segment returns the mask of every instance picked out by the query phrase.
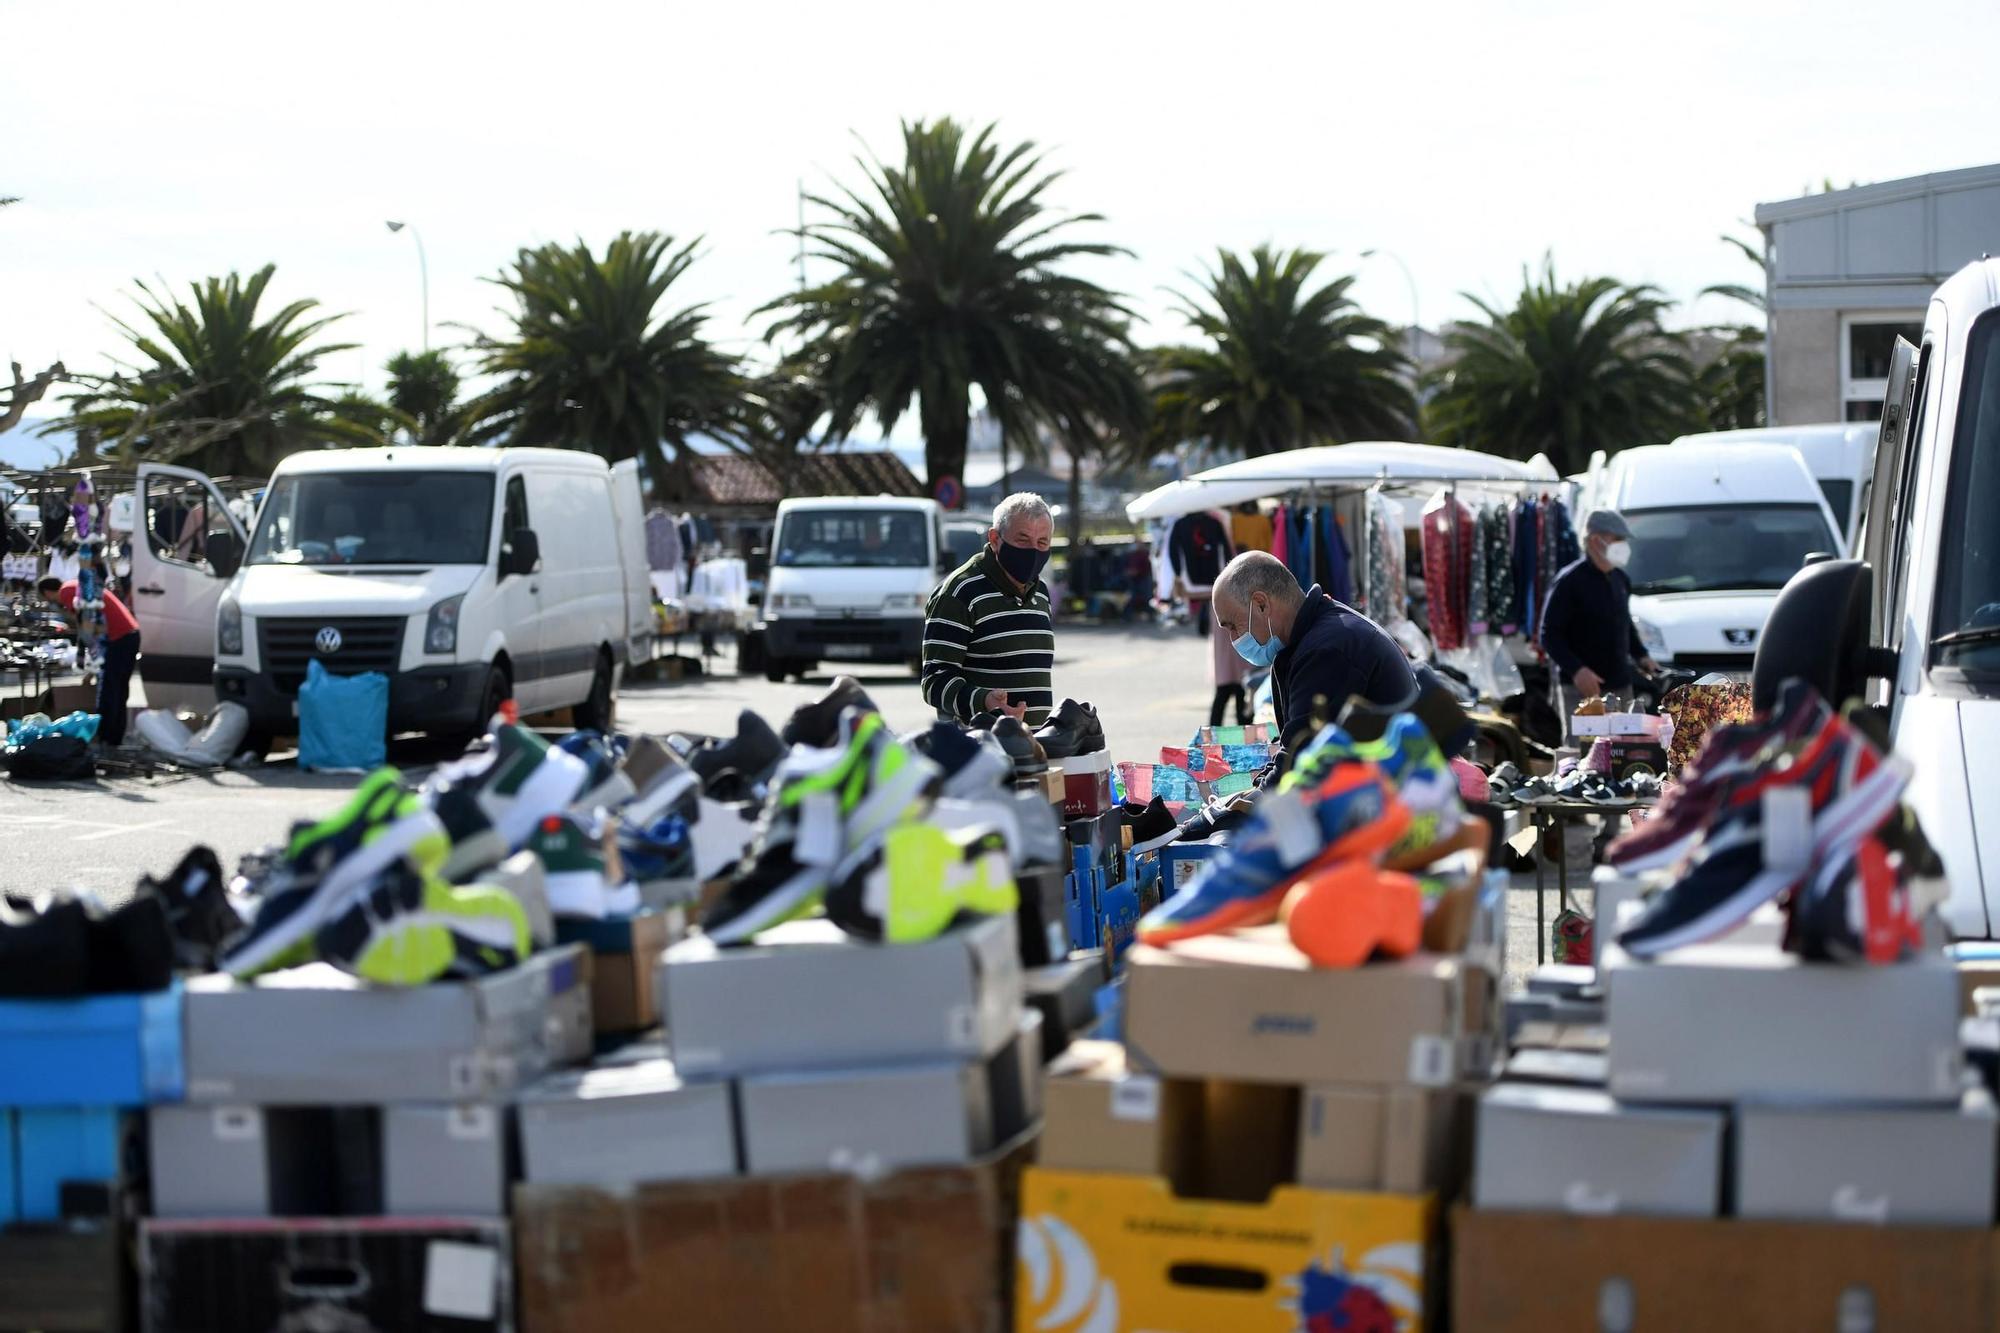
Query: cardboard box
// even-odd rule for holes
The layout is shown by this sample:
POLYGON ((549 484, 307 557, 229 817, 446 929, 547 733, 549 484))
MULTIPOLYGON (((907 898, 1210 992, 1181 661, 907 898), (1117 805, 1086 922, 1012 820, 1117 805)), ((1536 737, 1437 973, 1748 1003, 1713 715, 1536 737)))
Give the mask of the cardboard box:
POLYGON ((182 989, 179 983, 157 993, 53 999, 0 999, 0 1106, 139 1105, 180 1100, 184 1088, 182 989))
POLYGON ((1964 1229, 1891 1226, 1876 1228, 1729 1219, 1588 1218, 1522 1213, 1482 1213, 1460 1208, 1453 1213, 1452 1311, 1456 1327, 1486 1333, 1548 1333, 1552 1330, 1922 1330, 1926 1333, 1990 1333, 2000 1312, 1995 1296, 1995 1245, 1991 1233, 1964 1229))
POLYGON ((72 1229, 28 1228, 0 1231, 0 1329, 32 1329, 47 1333, 122 1333, 137 1326, 132 1311, 132 1271, 123 1227, 105 1224, 72 1229))
POLYGON ((1960 1106, 1938 1108, 1833 1106, 1817 1107, 1745 1105, 1737 1110, 1733 1211, 1742 1217, 1928 1226, 1992 1226, 1995 1214, 1996 1119, 1993 1101, 1984 1089, 1968 1094, 1960 1106))
POLYGON ((334 1213, 333 1118, 319 1108, 181 1105, 152 1107, 147 1113, 152 1215, 168 1218, 196 1218, 322 1215, 334 1213))
POLYGON ((992 1093, 985 1064, 974 1062, 933 1063, 748 1075, 740 1083, 743 1158, 747 1174, 853 1170, 866 1173, 905 1166, 967 1162, 993 1149, 992 1093))
POLYGON ((514 1174, 506 1105, 490 1103, 462 1103, 443 1105, 390 1105, 381 1112, 383 1211, 391 1216, 486 1216, 506 1213, 508 1186, 514 1174))
POLYGON ((1581 737, 1628 737, 1638 739, 1653 739, 1662 734, 1666 720, 1663 715, 1635 713, 1600 713, 1592 715, 1583 714, 1573 715, 1570 720, 1571 735, 1581 737))
POLYGON ((1890 968, 1818 965, 1768 947, 1715 944, 1680 950, 1654 962, 1635 962, 1613 946, 1605 955, 1610 1031, 1610 1091, 1618 1097, 1654 1101, 1723 1103, 1742 1100, 1958 1102, 1964 1068, 1957 1032, 1961 990, 1955 969, 1940 956, 1928 955, 1890 968))
POLYGON ((587 1013, 579 1035, 576 1017, 588 1005, 582 949, 572 944, 538 954, 518 967, 474 981, 407 988, 371 987, 323 963, 281 972, 249 985, 218 974, 189 981, 185 1008, 188 1099, 196 1102, 347 1105, 415 1101, 448 1102, 500 1096, 536 1076, 589 1039, 587 1013))
POLYGON ((689 1078, 801 1069, 850 1067, 898 1061, 977 1061, 989 1057, 1014 1038, 1020 1005, 1021 971, 1013 917, 987 918, 919 944, 873 945, 853 941, 828 920, 797 921, 766 932, 753 945, 721 949, 700 936, 670 947, 663 962, 660 986, 675 1064, 689 1078))
POLYGON ((1036 1161, 1046 1168, 1068 1171, 1106 1171, 1164 1178, 1184 1187, 1192 1184, 1202 1105, 1201 1083, 1163 1078, 1130 1069, 1124 1048, 1115 1042, 1077 1041, 1048 1068, 1044 1088, 1045 1112, 1036 1161))
POLYGON ((1019 1014, 1016 1038, 987 1064, 993 1143, 1003 1143, 1039 1124, 1044 1114, 1043 1018, 1039 1011, 1028 1007, 1019 1014))
POLYGON ((638 1185, 621 1198, 598 1190, 524 1185, 514 1194, 525 1330, 651 1333, 668 1326, 693 1330, 810 1330, 817 1333, 993 1333, 1005 1327, 1001 1296, 1021 1149, 1012 1147, 974 1165, 906 1169, 873 1179, 840 1174, 638 1185))
POLYGON ((108 1186, 115 1190, 123 1187, 127 1137, 136 1131, 136 1118, 115 1107, 24 1107, 15 1111, 19 1215, 26 1222, 53 1222, 65 1218, 65 1187, 73 1183, 108 1186))
POLYGON ((1715 1216, 1719 1211, 1725 1114, 1716 1108, 1644 1106, 1618 1102, 1603 1093, 1583 1088, 1501 1084, 1487 1091, 1479 1100, 1473 1198, 1479 1209, 1569 1212, 1598 1216, 1633 1213, 1662 1216, 1715 1216))
POLYGON ((1100 816, 1112 811, 1115 804, 1108 764, 1100 771, 1077 771, 1069 767, 1075 760, 1063 760, 1063 815, 1072 818, 1100 816))
POLYGON ((409 1333, 507 1333, 514 1328, 513 1271, 506 1220, 374 1218, 236 1222, 146 1220, 141 1223, 139 1264, 146 1333, 266 1333, 279 1328, 378 1329, 409 1333))
POLYGON ((1072 947, 1068 919, 1064 868, 1058 867, 1036 867, 1019 871, 1016 875, 1019 904, 1017 910, 1017 940, 1023 967, 1032 968, 1058 963, 1067 957, 1072 947))
POLYGON ((1096 994, 1107 980, 1104 954, 1093 949, 1066 960, 1027 970, 1024 974, 1024 1003, 1042 1013, 1043 1061, 1052 1060, 1077 1039, 1092 1029, 1097 1021, 1096 994))
POLYGON ((591 949, 590 1006, 593 1029, 598 1033, 640 1032, 661 1022, 661 1009, 655 984, 661 955, 675 937, 669 912, 652 910, 627 919, 600 921, 558 921, 558 936, 566 943, 580 943, 591 949))
POLYGON ((1179 1333, 1276 1333, 1343 1326, 1417 1333, 1433 1324, 1435 1301, 1430 1298, 1436 1205, 1430 1196, 1328 1192, 1282 1186, 1259 1204, 1178 1198, 1163 1181, 1133 1176, 1055 1171, 1037 1167, 1023 1176, 1014 1297, 1017 1329, 1082 1328, 1175 1330, 1179 1333))
POLYGON ((1060 809, 1065 805, 1066 795, 1066 786, 1063 774, 1057 769, 1053 767, 1023 783, 1017 783, 1038 792, 1052 805, 1060 809))
POLYGON ((1205 840, 1185 842, 1178 841, 1164 845, 1159 851, 1162 879, 1160 891, 1162 899, 1171 897, 1185 887, 1208 859, 1221 853, 1224 845, 1218 837, 1205 840))
POLYGON ((1138 1063, 1176 1077, 1207 1077, 1292 1084, 1325 1082, 1440 1087, 1492 1061, 1490 978, 1454 959, 1427 955, 1344 970, 1315 969, 1285 938, 1282 926, 1182 941, 1169 950, 1138 946, 1129 954, 1126 1032, 1138 1063))
POLYGON ((684 1083, 670 1061, 656 1057, 616 1066, 553 1074, 518 1095, 524 1179, 530 1183, 620 1189, 637 1182, 669 1181, 734 1175, 739 1167, 732 1087, 728 1082, 684 1083))
POLYGON ((1296 1183, 1314 1189, 1377 1191, 1412 1194, 1443 1190, 1448 1184, 1462 1096, 1451 1091, 1342 1085, 1315 1085, 1303 1089, 1296 1153, 1296 1183))
POLYGON ((58 719, 75 712, 95 713, 98 705, 98 692, 95 684, 70 683, 53 686, 43 691, 38 700, 39 706, 36 710, 58 719))

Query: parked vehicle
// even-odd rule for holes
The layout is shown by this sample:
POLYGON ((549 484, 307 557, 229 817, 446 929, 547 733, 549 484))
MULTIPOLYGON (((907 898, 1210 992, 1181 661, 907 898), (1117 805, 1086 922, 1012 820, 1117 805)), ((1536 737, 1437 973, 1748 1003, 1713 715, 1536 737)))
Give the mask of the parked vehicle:
POLYGON ((1648 652, 1663 668, 1749 673, 1759 637, 1778 591, 1812 554, 1830 554, 1842 550, 1835 516, 1796 450, 1777 444, 1682 444, 1638 447, 1619 452, 1587 479, 1578 510, 1609 506, 1622 512, 1633 530, 1631 615, 1648 652))
POLYGON ((924 609, 930 591, 950 567, 940 506, 929 499, 881 496, 784 499, 779 505, 773 536, 763 618, 757 628, 765 653, 767 679, 801 678, 822 661, 906 664, 914 671, 920 668, 924 609))
POLYGON ((1750 443, 1784 444, 1796 449, 1819 485, 1835 517, 1845 552, 1850 551, 1861 518, 1863 485, 1871 466, 1879 426, 1872 422, 1862 422, 1755 428, 1687 435, 1674 440, 1674 445, 1732 445, 1750 443))
POLYGON ((201 703, 196 689, 246 705, 257 737, 290 734, 295 727, 297 691, 312 660, 339 674, 379 670, 390 678, 390 730, 475 735, 508 697, 526 713, 573 707, 578 726, 610 727, 621 673, 650 652, 652 621, 637 466, 562 450, 391 448, 300 453, 279 464, 248 539, 209 479, 188 469, 148 464, 140 468, 138 487, 145 530, 133 544, 135 601, 145 639, 140 669, 150 703, 201 703))
POLYGON ((1930 301, 1920 347, 1897 339, 1864 508, 1858 559, 1824 562, 1802 572, 1783 591, 1755 666, 1754 695, 1767 701, 1787 678, 1803 675, 1831 699, 1865 698, 1887 724, 1896 750, 1914 766, 1907 798, 1943 860, 1950 887, 1945 920, 1960 937, 1992 938, 2000 918, 2000 656, 2000 260, 1982 258, 1946 280, 1930 301))

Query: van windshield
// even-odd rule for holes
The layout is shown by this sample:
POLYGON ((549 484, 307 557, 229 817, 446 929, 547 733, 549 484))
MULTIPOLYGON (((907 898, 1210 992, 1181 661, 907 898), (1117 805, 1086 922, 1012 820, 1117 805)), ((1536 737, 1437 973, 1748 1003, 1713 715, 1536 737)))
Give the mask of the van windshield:
POLYGON ((1635 594, 1653 594, 1781 588, 1813 552, 1835 552, 1840 549, 1818 506, 1806 504, 1700 506, 1624 510, 1633 533, 1633 554, 1627 570, 1635 594))
POLYGON ((871 509, 796 509, 783 516, 772 562, 776 566, 811 568, 871 568, 930 567, 929 517, 924 511, 908 509, 877 510, 871 509))
POLYGON ((1940 661, 1981 674, 2000 672, 2000 316, 1987 314, 1973 332, 1968 357, 1968 370, 1956 426, 1940 548, 1939 600, 1934 619, 1940 661))
POLYGON ((488 560, 494 480, 488 472, 397 472, 313 473, 281 478, 273 484, 264 503, 248 557, 249 564, 336 565, 407 565, 484 564, 488 560))

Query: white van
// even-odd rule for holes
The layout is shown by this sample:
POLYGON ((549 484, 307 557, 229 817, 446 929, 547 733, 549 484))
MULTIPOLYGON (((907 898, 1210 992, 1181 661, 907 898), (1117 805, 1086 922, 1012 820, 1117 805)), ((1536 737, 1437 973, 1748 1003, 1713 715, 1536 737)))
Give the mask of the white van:
POLYGON ((930 592, 950 568, 940 505, 930 499, 886 496, 795 498, 780 502, 772 537, 761 632, 766 654, 766 678, 802 677, 820 663, 900 663, 920 671, 924 609, 930 592))
POLYGON ((1862 512, 1862 491, 1872 460, 1879 426, 1873 422, 1764 427, 1686 435, 1674 440, 1674 445, 1768 443, 1788 445, 1797 450, 1820 487, 1836 519, 1844 551, 1850 551, 1862 512))
POLYGON ((1615 455, 1587 483, 1579 511, 1603 506, 1620 510, 1633 529, 1630 612, 1649 654, 1664 667, 1748 674, 1758 639, 1778 592, 1811 554, 1832 554, 1842 549, 1836 519, 1797 451, 1775 444, 1688 444, 1630 448, 1615 455))
POLYGON ((300 452, 283 461, 273 476, 247 542, 208 478, 182 468, 142 465, 138 485, 146 532, 133 544, 135 601, 144 639, 140 668, 149 703, 204 702, 188 696, 212 678, 214 696, 245 704, 258 737, 293 733, 297 691, 312 660, 341 675, 376 670, 390 677, 390 729, 474 735, 508 697, 526 714, 570 707, 579 726, 609 729, 622 671, 649 654, 652 618, 637 466, 561 449, 410 448, 300 452))
POLYGON ((1789 676, 1804 676, 1831 699, 1868 698, 1887 721, 1896 748, 1914 767, 1907 798, 1943 860, 1951 891, 1944 916, 1960 937, 1993 938, 2000 923, 2000 259, 1981 259, 1946 280, 1929 302, 1921 348, 1897 339, 1865 504, 1858 559, 1826 562, 1803 571, 1783 592, 1756 667, 1754 693, 1765 702, 1789 676))

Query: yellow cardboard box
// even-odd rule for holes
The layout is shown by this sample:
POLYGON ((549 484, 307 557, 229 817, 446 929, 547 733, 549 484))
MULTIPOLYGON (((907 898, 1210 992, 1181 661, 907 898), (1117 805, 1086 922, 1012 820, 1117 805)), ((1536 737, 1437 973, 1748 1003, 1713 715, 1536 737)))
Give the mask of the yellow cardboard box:
POLYGON ((1250 1204, 1180 1198, 1159 1178, 1030 1169, 1023 1178, 1016 1251, 1015 1327, 1021 1333, 1090 1333, 1140 1329, 1155 1333, 1327 1333, 1337 1328, 1379 1333, 1420 1333, 1425 1328, 1427 1277, 1436 1217, 1435 1196, 1320 1191, 1281 1185, 1265 1202, 1250 1204))

